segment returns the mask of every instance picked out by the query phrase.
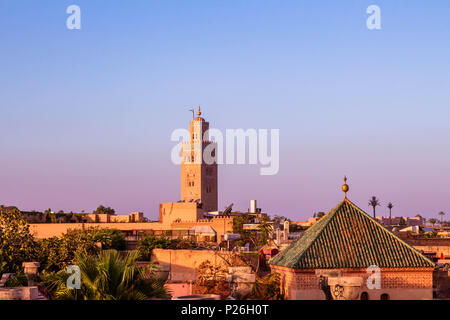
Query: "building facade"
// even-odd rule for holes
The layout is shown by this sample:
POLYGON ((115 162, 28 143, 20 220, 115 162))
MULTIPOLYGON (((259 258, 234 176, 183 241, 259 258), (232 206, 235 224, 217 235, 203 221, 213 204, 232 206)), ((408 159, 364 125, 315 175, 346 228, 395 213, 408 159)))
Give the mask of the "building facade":
POLYGON ((376 219, 384 226, 397 225, 401 225, 402 223, 406 226, 424 226, 425 224, 426 219, 422 218, 421 216, 409 217, 405 216, 401 217, 397 217, 393 216, 394 217, 384 216, 377 216, 376 219))
POLYGON ((342 277, 357 279, 361 281, 358 293, 358 299, 389 299, 400 300, 433 299, 433 277, 434 263, 424 256, 418 251, 385 228, 374 219, 346 198, 306 231, 302 237, 270 260, 271 270, 281 275, 281 289, 287 299, 300 300, 320 300, 328 297, 321 278, 324 272, 333 272, 342 277), (374 283, 371 282, 375 273, 378 280, 374 283))

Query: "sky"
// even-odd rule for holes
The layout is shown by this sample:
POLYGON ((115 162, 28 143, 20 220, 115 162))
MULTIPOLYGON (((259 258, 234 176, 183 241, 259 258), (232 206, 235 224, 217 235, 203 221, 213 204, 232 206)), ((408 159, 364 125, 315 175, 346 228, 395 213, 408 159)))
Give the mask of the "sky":
POLYGON ((450 1, 407 0, 388 1, 216 0, 162 1, 50 0, 46 1, 2 0, 0 4, 0 115, 2 133, 0 139, 0 203, 18 206, 21 210, 91 211, 101 204, 112 207, 121 214, 142 210, 149 219, 158 219, 158 203, 180 200, 180 168, 171 162, 171 151, 176 143, 169 138, 175 129, 187 127, 192 116, 188 110, 199 105, 211 127, 219 129, 280 129, 279 173, 268 176, 260 175, 260 165, 221 165, 219 169, 219 209, 233 202, 235 210, 246 211, 252 198, 265 213, 303 220, 320 211, 327 212, 344 198, 340 189, 346 174, 350 186, 349 199, 369 213, 368 199, 375 195, 382 201, 376 215, 388 215, 387 202, 394 203, 393 215, 436 217, 439 211, 450 212, 450 1), (373 3, 381 8, 381 30, 368 30, 366 8, 373 3), (66 8, 74 4, 81 8, 81 30, 68 30, 66 8))

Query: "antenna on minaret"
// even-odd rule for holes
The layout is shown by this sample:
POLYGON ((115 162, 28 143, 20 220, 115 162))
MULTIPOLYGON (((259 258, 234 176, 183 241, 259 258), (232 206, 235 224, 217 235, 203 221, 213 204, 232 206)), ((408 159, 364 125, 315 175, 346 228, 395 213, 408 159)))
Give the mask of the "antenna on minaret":
POLYGON ((195 117, 195 110, 194 109, 190 109, 188 110, 192 112, 193 120, 195 117))

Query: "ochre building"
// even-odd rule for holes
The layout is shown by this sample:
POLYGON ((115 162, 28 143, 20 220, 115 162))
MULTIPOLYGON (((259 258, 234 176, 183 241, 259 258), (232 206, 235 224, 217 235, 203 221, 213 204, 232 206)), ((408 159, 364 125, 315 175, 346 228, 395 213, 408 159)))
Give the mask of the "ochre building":
POLYGON ((346 198, 314 225, 308 229, 302 237, 270 260, 271 270, 281 275, 281 289, 287 299, 298 300, 319 300, 326 299, 326 295, 319 284, 319 273, 325 271, 336 271, 341 272, 343 277, 359 277, 363 278, 358 299, 378 300, 383 299, 401 300, 433 299, 433 276, 434 264, 418 251, 396 236, 346 198), (381 272, 381 285, 376 290, 367 279, 373 274, 367 272, 370 266, 377 266, 381 272))

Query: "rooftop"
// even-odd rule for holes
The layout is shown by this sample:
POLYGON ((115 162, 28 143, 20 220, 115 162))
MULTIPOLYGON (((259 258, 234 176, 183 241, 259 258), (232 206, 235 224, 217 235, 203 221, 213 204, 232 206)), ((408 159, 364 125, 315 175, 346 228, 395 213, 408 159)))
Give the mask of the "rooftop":
POLYGON ((381 268, 407 268, 434 267, 433 263, 419 252, 384 227, 346 198, 314 225, 307 230, 301 238, 294 242, 287 248, 270 260, 270 264, 292 268, 303 269, 363 268, 375 265, 381 268))

